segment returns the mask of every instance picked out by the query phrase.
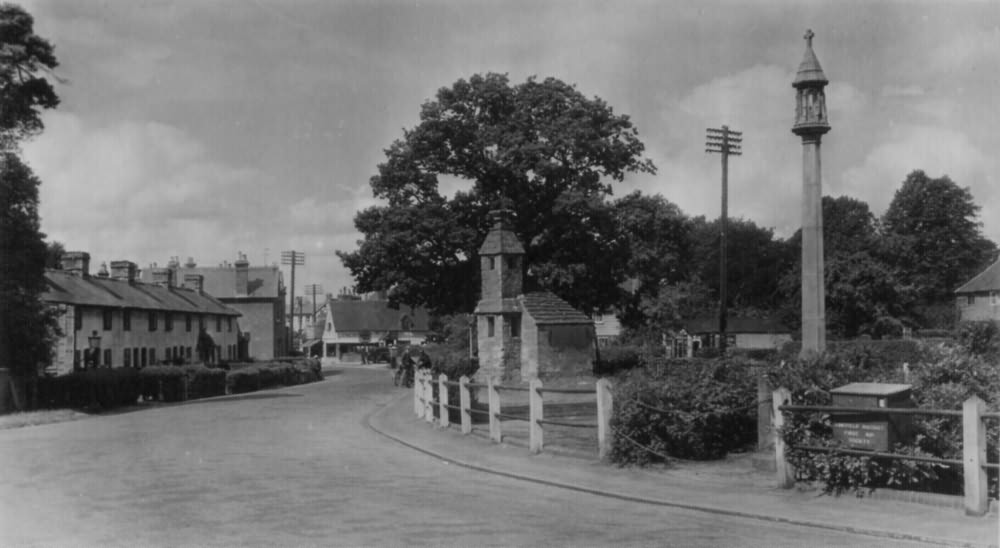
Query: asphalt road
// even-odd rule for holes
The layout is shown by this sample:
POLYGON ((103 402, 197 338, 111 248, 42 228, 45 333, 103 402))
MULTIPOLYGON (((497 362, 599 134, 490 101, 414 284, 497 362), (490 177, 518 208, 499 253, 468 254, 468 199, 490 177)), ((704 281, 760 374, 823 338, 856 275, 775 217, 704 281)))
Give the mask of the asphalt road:
POLYGON ((0 432, 0 546, 555 546, 802 547, 919 546, 912 543, 628 502, 500 477, 450 465, 385 438, 366 427, 365 417, 398 395, 387 370, 345 369, 317 384, 0 432))

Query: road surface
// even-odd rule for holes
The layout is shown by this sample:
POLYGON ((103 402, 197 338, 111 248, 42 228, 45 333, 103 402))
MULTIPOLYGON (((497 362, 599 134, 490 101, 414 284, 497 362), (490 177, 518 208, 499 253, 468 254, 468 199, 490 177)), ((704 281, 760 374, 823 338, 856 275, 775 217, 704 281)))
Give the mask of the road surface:
POLYGON ((83 419, 77 421, 0 431, 0 546, 298 546, 623 546, 912 547, 918 544, 604 498, 478 472, 448 464, 384 438, 366 426, 365 417, 400 394, 386 369, 346 368, 315 384, 83 419))

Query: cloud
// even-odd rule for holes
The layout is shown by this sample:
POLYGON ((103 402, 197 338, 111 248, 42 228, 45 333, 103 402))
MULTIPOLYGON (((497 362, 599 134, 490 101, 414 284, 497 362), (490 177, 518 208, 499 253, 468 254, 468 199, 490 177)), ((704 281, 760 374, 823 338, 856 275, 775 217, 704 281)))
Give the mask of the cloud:
POLYGON ((932 177, 947 175, 960 186, 969 187, 977 204, 983 206, 980 218, 984 221, 986 235, 997 241, 1000 234, 1000 206, 995 205, 1000 195, 996 189, 998 182, 996 174, 1000 165, 992 155, 988 155, 964 133, 953 129, 936 126, 896 125, 886 138, 886 142, 872 149, 860 164, 844 171, 840 186, 851 195, 867 202, 878 216, 886 210, 896 190, 910 172, 920 169, 932 177))

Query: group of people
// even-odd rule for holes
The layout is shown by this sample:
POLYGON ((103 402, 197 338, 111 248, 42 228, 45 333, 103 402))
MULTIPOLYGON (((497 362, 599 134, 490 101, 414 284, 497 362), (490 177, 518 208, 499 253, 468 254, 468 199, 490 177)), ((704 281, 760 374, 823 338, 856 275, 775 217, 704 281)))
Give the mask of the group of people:
POLYGON ((394 385, 398 386, 402 385, 408 388, 413 386, 415 369, 431 368, 432 364, 429 356, 423 349, 415 350, 411 350, 407 348, 403 352, 398 361, 394 355, 391 359, 391 367, 395 369, 394 378, 394 385))

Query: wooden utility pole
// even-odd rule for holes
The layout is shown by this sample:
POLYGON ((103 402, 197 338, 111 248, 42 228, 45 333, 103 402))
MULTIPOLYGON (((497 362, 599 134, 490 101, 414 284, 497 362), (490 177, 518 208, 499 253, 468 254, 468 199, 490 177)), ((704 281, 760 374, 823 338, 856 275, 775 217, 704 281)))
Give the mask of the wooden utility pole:
MULTIPOLYGON (((304 252, 293 251, 285 251, 281 252, 282 264, 291 266, 291 292, 290 296, 291 316, 289 323, 289 331, 294 331, 295 301, 295 272, 296 266, 300 266, 305 264, 305 256, 304 252)), ((289 338, 289 343, 292 341, 289 338)))
POLYGON ((727 323, 727 247, 726 243, 728 219, 728 157, 732 155, 741 156, 742 132, 734 131, 723 125, 721 129, 708 128, 706 138, 706 152, 721 154, 722 180, 720 232, 720 256, 719 323, 719 346, 720 354, 725 355, 727 343, 726 337, 727 323))

